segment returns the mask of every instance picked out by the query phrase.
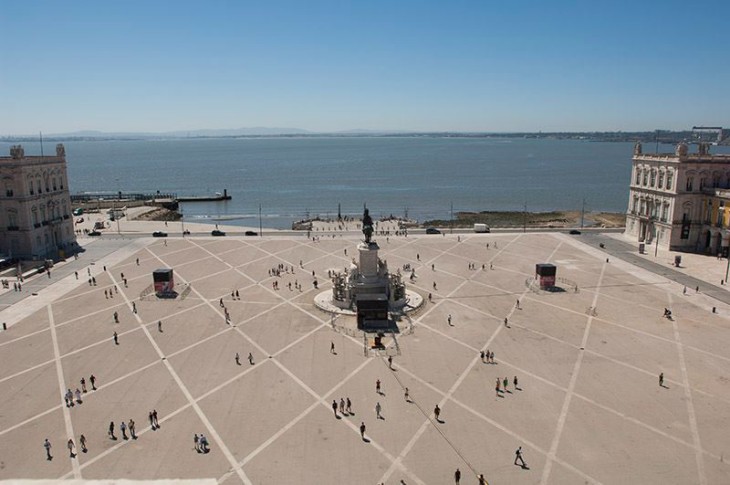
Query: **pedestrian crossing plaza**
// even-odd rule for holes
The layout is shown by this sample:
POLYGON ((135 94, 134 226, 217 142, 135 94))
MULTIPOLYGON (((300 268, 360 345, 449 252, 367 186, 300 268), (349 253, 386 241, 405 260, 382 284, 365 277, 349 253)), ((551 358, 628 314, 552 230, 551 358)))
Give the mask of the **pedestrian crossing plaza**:
POLYGON ((375 237, 391 272, 402 270, 408 289, 421 295, 424 303, 399 321, 400 334, 383 336, 381 348, 372 348, 373 336, 360 334, 349 315, 333 316, 314 305, 315 296, 333 287, 328 274, 349 267, 361 235, 335 236, 208 237, 141 239, 71 274, 13 305, 25 315, 0 332, 0 479, 208 479, 220 483, 289 484, 452 484, 458 468, 462 483, 477 483, 481 473, 488 484, 730 484, 730 308, 702 293, 612 257, 577 237, 556 233, 460 234, 375 237), (172 268, 177 298, 157 298, 153 285, 153 270, 172 268), (557 291, 542 291, 534 280, 538 262, 557 266, 557 291))

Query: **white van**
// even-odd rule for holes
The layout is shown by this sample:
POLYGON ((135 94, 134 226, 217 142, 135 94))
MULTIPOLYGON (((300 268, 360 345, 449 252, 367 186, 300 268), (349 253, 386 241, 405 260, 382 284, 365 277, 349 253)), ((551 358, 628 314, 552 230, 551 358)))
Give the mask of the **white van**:
POLYGON ((473 229, 475 233, 490 233, 490 228, 486 224, 480 223, 475 223, 473 229))

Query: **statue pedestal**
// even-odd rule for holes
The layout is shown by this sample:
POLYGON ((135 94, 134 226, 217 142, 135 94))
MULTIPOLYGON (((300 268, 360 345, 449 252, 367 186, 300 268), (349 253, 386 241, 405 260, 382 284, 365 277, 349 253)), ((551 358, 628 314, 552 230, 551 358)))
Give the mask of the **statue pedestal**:
POLYGON ((366 281, 374 281, 378 279, 378 253, 379 247, 377 243, 373 242, 368 243, 362 242, 358 245, 359 259, 359 269, 360 273, 366 281))

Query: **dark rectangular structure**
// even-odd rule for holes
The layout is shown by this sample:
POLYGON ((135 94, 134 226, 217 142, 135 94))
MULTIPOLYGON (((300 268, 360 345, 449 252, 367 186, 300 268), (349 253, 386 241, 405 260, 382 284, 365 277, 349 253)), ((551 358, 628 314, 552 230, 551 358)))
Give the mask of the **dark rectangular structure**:
POLYGON ((163 269, 158 269, 153 272, 154 289, 156 294, 171 294, 174 290, 174 281, 173 270, 169 268, 161 268, 163 269))
POLYGON ((543 263, 539 264, 536 264, 536 278, 539 282, 540 288, 543 289, 547 289, 552 287, 555 285, 556 277, 556 273, 557 269, 555 265, 547 263, 543 263))
POLYGON ((357 296, 356 304, 357 308, 357 323, 358 329, 366 331, 373 331, 389 327, 388 312, 388 300, 385 294, 361 294, 357 296))

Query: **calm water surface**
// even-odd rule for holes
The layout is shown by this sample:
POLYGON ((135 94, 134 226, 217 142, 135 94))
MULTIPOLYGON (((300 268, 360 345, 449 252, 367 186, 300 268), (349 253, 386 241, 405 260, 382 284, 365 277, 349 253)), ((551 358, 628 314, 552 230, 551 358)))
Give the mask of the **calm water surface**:
MULTIPOLYGON (((183 206, 186 219, 231 218, 230 224, 258 225, 259 204, 266 227, 290 227, 291 221, 310 215, 336 216, 339 202, 343 214, 361 214, 363 203, 367 203, 373 215, 408 215, 419 220, 449 217, 451 204, 455 210, 522 210, 525 203, 531 212, 558 209, 579 210, 585 197, 588 210, 624 211, 626 207, 633 145, 629 143, 597 143, 571 140, 485 139, 413 137, 392 138, 372 137, 333 137, 329 138, 273 138, 104 141, 71 141, 66 143, 70 192, 109 191, 175 192, 179 195, 207 195, 227 189, 233 200, 223 203, 188 203, 183 206)), ((28 154, 40 154, 38 143, 23 143, 28 154)), ((0 143, 2 153, 8 154, 9 143, 0 143)), ((45 152, 52 152, 54 143, 44 143, 45 152)), ((661 151, 671 151, 671 147, 661 147, 661 151)))

